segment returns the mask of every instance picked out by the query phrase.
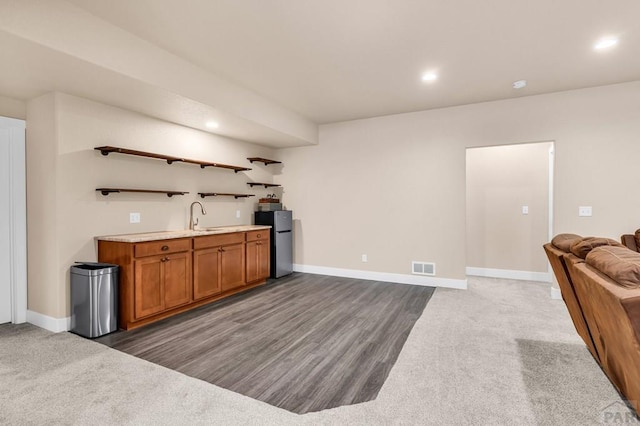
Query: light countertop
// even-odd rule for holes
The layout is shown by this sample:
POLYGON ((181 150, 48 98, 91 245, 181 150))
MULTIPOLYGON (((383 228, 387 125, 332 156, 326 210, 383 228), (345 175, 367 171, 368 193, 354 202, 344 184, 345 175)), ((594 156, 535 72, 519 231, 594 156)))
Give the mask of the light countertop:
POLYGON ((141 233, 101 236, 95 237, 95 240, 133 243, 180 238, 188 238, 201 236, 252 231, 266 229, 270 229, 270 226, 260 225, 238 225, 236 226, 226 226, 198 229, 193 231, 189 230, 162 231, 141 233))

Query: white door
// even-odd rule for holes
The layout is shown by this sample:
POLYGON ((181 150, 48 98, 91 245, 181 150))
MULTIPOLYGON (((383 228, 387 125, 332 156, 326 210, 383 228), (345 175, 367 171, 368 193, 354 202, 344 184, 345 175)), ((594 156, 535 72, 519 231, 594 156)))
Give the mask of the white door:
POLYGON ((25 121, 0 117, 0 324, 10 322, 24 322, 26 318, 26 243, 25 170, 25 121))
POLYGON ((10 142, 9 129, 4 128, 0 128, 0 324, 10 322, 12 318, 11 313, 12 302, 11 291, 11 255, 10 232, 11 209, 9 201, 10 193, 10 142))

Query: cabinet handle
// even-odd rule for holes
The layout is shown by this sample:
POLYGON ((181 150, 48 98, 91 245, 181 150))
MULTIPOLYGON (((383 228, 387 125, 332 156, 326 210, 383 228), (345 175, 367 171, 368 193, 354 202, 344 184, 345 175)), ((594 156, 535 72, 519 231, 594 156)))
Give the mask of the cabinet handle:
POLYGON ((169 248, 169 246, 165 245, 161 247, 162 252, 163 251, 167 251, 169 248))
POLYGON ((261 234, 257 234, 257 238, 261 238, 261 234))
POLYGON ((163 259, 162 257, 161 262, 165 262, 171 260, 167 257, 164 258, 163 259))
POLYGON ((256 245, 262 245, 262 243, 261 242, 257 242, 256 245))

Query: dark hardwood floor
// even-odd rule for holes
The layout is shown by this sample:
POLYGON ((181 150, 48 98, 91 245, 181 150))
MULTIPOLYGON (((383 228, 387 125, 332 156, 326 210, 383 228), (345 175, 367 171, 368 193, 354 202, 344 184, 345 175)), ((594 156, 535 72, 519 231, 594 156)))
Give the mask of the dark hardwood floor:
POLYGON ((95 340, 118 350, 296 413, 303 413, 372 400, 376 397, 414 325, 433 293, 434 288, 295 273, 287 277, 272 281, 262 287, 132 331, 114 333, 95 340))

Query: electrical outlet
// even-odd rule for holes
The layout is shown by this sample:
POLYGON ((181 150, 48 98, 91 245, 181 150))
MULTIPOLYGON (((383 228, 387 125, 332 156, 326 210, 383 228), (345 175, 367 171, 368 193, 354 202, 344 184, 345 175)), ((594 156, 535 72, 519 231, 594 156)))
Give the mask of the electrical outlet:
POLYGON ((362 254, 361 258, 363 263, 364 261, 365 263, 368 262, 368 258, 367 254, 362 254))
POLYGON ((236 218, 240 218, 241 217, 241 213, 240 210, 236 210, 236 218))
POLYGON ((136 212, 132 212, 131 214, 130 212, 130 223, 140 223, 141 221, 141 217, 140 213, 136 212))
POLYGON ((579 209, 579 216, 582 217, 591 217, 592 215, 592 207, 590 206, 580 206, 579 209))
POLYGON ((523 215, 527 215, 529 212, 528 206, 522 206, 522 213, 523 215))

